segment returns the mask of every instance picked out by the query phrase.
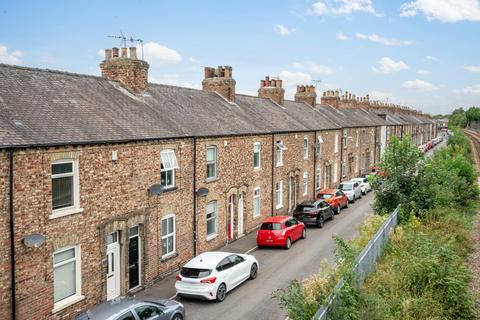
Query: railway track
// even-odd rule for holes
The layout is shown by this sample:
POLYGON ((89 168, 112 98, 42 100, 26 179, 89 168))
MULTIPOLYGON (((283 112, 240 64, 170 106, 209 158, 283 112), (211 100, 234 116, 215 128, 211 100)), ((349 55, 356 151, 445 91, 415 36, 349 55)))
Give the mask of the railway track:
MULTIPOLYGON (((474 158, 475 163, 478 171, 480 171, 480 132, 472 130, 467 129, 463 129, 466 136, 470 138, 472 146, 472 151, 474 158)), ((480 176, 478 179, 480 185, 480 176)))

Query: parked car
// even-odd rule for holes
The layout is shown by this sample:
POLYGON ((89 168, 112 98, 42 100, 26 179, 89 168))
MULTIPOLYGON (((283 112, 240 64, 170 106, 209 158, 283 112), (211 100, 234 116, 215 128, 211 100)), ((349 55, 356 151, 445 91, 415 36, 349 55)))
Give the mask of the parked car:
POLYGON ((296 219, 302 222, 306 225, 314 225, 320 228, 322 228, 326 220, 329 219, 333 220, 335 212, 329 203, 321 199, 316 200, 305 200, 294 209, 293 215, 296 219))
POLYGON ((123 298, 118 298, 102 303, 75 317, 75 320, 151 320, 181 320, 185 319, 185 312, 184 307, 181 303, 174 300, 162 299, 158 299, 150 301, 136 300, 138 299, 125 297, 123 298))
POLYGON ((349 201, 353 203, 357 199, 362 197, 362 192, 359 183, 354 181, 346 181, 348 182, 344 182, 340 183, 339 188, 341 190, 346 194, 349 201))
POLYGON ((293 242, 301 238, 306 238, 306 229, 305 224, 290 216, 273 216, 265 219, 257 233, 257 244, 259 247, 268 246, 279 246, 284 247, 289 250, 293 242))
POLYGON ((259 263, 253 255, 240 254, 224 252, 206 252, 199 255, 188 262, 182 267, 180 272, 176 277, 176 281, 175 285, 177 296, 184 297, 198 298, 210 300, 216 300, 220 302, 224 300, 227 293, 248 279, 256 279, 259 267, 259 263))
POLYGON ((354 178, 350 180, 353 181, 354 181, 359 183, 363 195, 365 195, 369 192, 371 191, 371 187, 367 177, 357 177, 359 178, 354 178))
POLYGON ((348 199, 345 193, 342 191, 338 189, 325 189, 320 191, 317 195, 317 199, 322 199, 328 203, 332 208, 335 212, 337 214, 339 214, 343 208, 348 208, 348 199))

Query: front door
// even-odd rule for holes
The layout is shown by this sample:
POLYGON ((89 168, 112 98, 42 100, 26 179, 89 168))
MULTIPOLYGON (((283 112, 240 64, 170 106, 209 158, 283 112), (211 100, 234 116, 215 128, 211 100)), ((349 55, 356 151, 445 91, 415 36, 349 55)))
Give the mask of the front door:
POLYGON ((244 232, 243 233, 244 225, 243 227, 244 213, 243 198, 243 194, 241 193, 239 193, 238 198, 238 222, 237 220, 238 228, 238 237, 242 236, 244 232))
POLYGON ((114 232, 109 235, 107 241, 107 279, 107 300, 111 300, 119 296, 120 294, 120 248, 118 240, 118 232, 114 232))
POLYGON ((140 244, 138 231, 139 233, 139 228, 140 227, 136 226, 129 229, 129 245, 128 260, 129 264, 128 268, 129 274, 129 289, 132 289, 140 285, 140 244))

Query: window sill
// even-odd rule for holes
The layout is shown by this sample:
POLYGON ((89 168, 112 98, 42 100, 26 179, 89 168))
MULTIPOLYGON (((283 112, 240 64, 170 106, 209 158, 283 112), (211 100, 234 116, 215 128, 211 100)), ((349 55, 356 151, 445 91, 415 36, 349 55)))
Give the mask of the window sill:
POLYGON ((276 167, 280 167, 283 166, 283 163, 276 163, 276 167))
POLYGON ((207 242, 212 240, 216 238, 218 235, 219 234, 211 234, 213 235, 208 235, 206 238, 206 240, 207 242))
POLYGON ((49 219, 53 219, 62 217, 79 213, 81 213, 85 210, 82 208, 68 208, 66 209, 61 209, 53 211, 52 210, 52 214, 49 217, 49 219))
POLYGON ((215 177, 211 178, 207 178, 205 181, 205 183, 212 183, 218 181, 219 179, 218 177, 215 177))
POLYGON ((54 304, 54 308, 52 310, 52 314, 56 313, 68 307, 81 301, 85 299, 85 296, 81 295, 80 296, 76 296, 65 301, 54 304))
POLYGON ((258 215, 253 215, 253 218, 256 219, 262 216, 260 215, 262 214, 256 214, 258 215))
POLYGON ((173 186, 175 187, 164 188, 163 193, 166 193, 175 191, 179 188, 177 186, 173 186))
POLYGON ((162 256, 160 262, 163 263, 176 258, 177 256, 178 258, 178 252, 175 251, 175 252, 170 253, 166 255, 162 256))
POLYGON ((283 208, 283 205, 278 205, 277 204, 276 209, 280 209, 283 208))
POLYGON ((261 167, 254 167, 254 172, 261 171, 261 167))

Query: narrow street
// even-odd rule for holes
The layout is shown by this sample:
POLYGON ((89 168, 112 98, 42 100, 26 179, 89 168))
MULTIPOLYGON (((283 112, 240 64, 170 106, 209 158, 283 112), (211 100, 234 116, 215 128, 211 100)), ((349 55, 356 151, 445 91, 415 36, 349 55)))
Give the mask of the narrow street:
MULTIPOLYGON (((291 250, 277 249, 265 249, 257 250, 252 253, 259 261, 260 267, 258 278, 253 281, 246 282, 228 294, 226 299, 221 303, 180 298, 175 298, 185 305, 187 316, 191 320, 224 319, 234 320, 239 319, 284 319, 285 316, 277 301, 272 295, 275 290, 286 287, 292 279, 302 279, 319 271, 320 265, 324 258, 333 263, 334 244, 331 236, 335 234, 351 240, 357 233, 357 227, 363 220, 365 215, 372 212, 371 205, 373 198, 373 192, 354 203, 347 209, 342 210, 341 214, 335 216, 335 220, 327 222, 322 230, 309 226, 306 240, 300 240, 293 244, 291 250)), ((164 280, 171 284, 171 295, 175 294, 173 278, 164 280)), ((139 295, 144 297, 153 296, 146 292, 139 295)))

